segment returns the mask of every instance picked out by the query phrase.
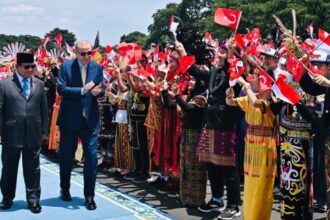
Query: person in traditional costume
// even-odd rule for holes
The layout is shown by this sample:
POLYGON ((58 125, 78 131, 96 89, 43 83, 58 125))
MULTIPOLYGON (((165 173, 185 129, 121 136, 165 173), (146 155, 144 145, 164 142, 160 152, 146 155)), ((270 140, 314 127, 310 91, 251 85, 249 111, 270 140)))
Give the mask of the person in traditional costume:
POLYGON ((181 203, 186 206, 198 207, 205 204, 206 188, 207 175, 206 171, 205 164, 199 162, 198 157, 198 143, 200 131, 202 127, 202 121, 204 117, 204 111, 207 101, 204 95, 200 95, 204 92, 205 86, 202 81, 197 81, 192 77, 190 78, 187 95, 182 96, 175 91, 173 104, 179 106, 183 114, 182 123, 182 129, 180 149, 180 184, 179 191, 181 203))
MULTIPOLYGON (((192 65, 188 70, 189 74, 199 80, 206 82, 207 92, 207 105, 205 109, 203 124, 199 141, 199 161, 206 164, 212 192, 212 198, 207 204, 201 205, 198 209, 203 212, 220 211, 219 218, 234 218, 240 216, 239 206, 240 200, 240 188, 239 174, 236 165, 236 128, 238 108, 226 104, 226 96, 225 92, 229 85, 229 73, 227 73, 230 64, 227 61, 228 53, 232 53, 232 43, 230 43, 230 48, 223 46, 217 53, 218 65, 209 71, 205 70, 200 70, 196 65, 192 65), (226 208, 223 201, 224 191, 224 183, 226 184, 228 200, 226 208)), ((233 87, 237 96, 240 91, 240 85, 233 87)), ((184 50, 183 44, 177 46, 184 50)))
POLYGON ((227 90, 227 104, 234 106, 239 106, 245 113, 245 117, 247 125, 247 134, 245 140, 246 143, 244 157, 244 171, 245 175, 244 180, 243 218, 246 220, 270 219, 272 210, 273 200, 273 192, 274 180, 276 172, 276 145, 274 137, 274 130, 275 115, 272 110, 272 107, 270 103, 270 93, 262 91, 260 89, 259 77, 255 73, 254 77, 253 88, 259 92, 257 95, 253 93, 250 84, 245 81, 241 76, 238 81, 244 88, 247 94, 246 96, 234 98, 234 92, 231 88, 227 90))
MULTIPOLYGON (((129 121, 129 129, 131 140, 131 145, 133 149, 133 152, 135 164, 135 170, 132 174, 123 176, 126 180, 131 180, 136 183, 141 183, 146 181, 149 177, 149 151, 146 128, 144 124, 147 116, 149 105, 150 100, 149 99, 150 94, 147 91, 143 90, 142 85, 139 78, 128 71, 128 81, 130 90, 129 97, 128 107, 129 121)), ((147 57, 144 55, 141 60, 138 61, 141 66, 145 67, 147 63, 147 57)))
POLYGON ((134 171, 133 160, 133 153, 132 149, 130 145, 128 133, 128 121, 127 108, 128 102, 129 96, 128 98, 129 93, 128 88, 125 84, 125 80, 127 79, 126 70, 122 69, 117 75, 117 80, 118 84, 120 83, 123 88, 120 90, 118 89, 118 94, 113 94, 111 90, 112 88, 109 83, 107 90, 106 88, 105 94, 110 100, 112 104, 118 104, 118 109, 116 113, 114 122, 117 123, 116 128, 115 140, 114 159, 114 163, 115 161, 114 167, 119 170, 121 175, 124 176, 134 171), (121 93, 121 90, 126 91, 121 93))
POLYGON ((303 100, 295 105, 285 103, 280 112, 280 126, 279 130, 280 138, 280 182, 281 200, 280 211, 282 219, 313 219, 312 198, 311 190, 312 176, 312 163, 313 137, 311 127, 311 123, 313 116, 311 107, 307 108, 307 100, 303 100))

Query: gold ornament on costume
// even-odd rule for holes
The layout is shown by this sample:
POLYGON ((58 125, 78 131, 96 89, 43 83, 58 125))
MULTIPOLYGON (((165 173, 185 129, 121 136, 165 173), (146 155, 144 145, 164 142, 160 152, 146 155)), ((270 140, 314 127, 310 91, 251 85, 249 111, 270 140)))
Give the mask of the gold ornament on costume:
POLYGON ((281 20, 275 15, 272 15, 283 34, 283 41, 286 42, 288 51, 289 51, 298 58, 299 58, 303 57, 304 53, 300 48, 299 41, 296 36, 292 35, 289 30, 285 27, 281 20))

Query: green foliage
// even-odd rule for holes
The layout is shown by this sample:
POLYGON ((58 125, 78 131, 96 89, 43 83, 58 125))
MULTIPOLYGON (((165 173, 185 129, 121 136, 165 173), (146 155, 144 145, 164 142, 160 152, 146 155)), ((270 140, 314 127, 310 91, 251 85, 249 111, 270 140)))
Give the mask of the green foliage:
POLYGON ((56 43, 55 39, 59 32, 60 33, 62 34, 63 42, 62 47, 66 47, 65 46, 64 42, 68 43, 71 46, 73 46, 76 40, 75 34, 72 33, 67 30, 59 29, 60 28, 56 28, 54 29, 45 35, 45 37, 47 36, 51 36, 52 38, 52 40, 47 44, 47 48, 48 50, 56 48, 56 43))
POLYGON ((132 32, 127 35, 125 35, 121 36, 120 41, 121 42, 131 43, 134 42, 140 45, 141 45, 142 48, 145 48, 147 46, 146 43, 148 39, 148 36, 140 32, 136 31, 134 32, 132 32))
POLYGON ((152 17, 153 17, 154 21, 148 28, 148 30, 150 33, 149 40, 148 38, 147 44, 154 43, 158 43, 168 41, 172 39, 173 39, 173 35, 169 31, 170 20, 172 15, 177 16, 178 16, 178 4, 174 3, 166 4, 166 8, 162 9, 158 9, 156 13, 154 13, 152 17))
POLYGON ((330 5, 330 1, 318 0, 234 0, 183 0, 180 4, 169 3, 164 9, 159 9, 153 16, 154 22, 149 27, 150 36, 147 43, 155 42, 155 43, 167 41, 173 39, 172 35, 169 31, 169 24, 171 16, 174 15, 180 18, 184 24, 194 24, 199 27, 201 32, 210 32, 215 37, 221 39, 225 39, 231 36, 234 31, 226 27, 214 23, 214 11, 216 7, 221 7, 239 10, 243 10, 242 18, 237 32, 244 34, 247 32, 247 28, 251 30, 255 27, 259 27, 264 37, 275 32, 276 26, 275 20, 273 19, 272 14, 277 15, 288 29, 292 29, 293 24, 291 10, 295 8, 297 20, 297 35, 306 36, 306 28, 313 21, 315 29, 322 28, 329 31, 330 21, 330 15, 329 11, 330 5))
MULTIPOLYGON (((314 22, 314 27, 327 29, 325 28, 330 26, 330 16, 329 11, 330 3, 329 1, 313 0, 268 0, 264 1, 258 0, 253 1, 245 0, 238 0, 234 1, 228 0, 214 0, 214 9, 216 6, 240 10, 243 10, 242 18, 238 30, 241 33, 245 33, 247 28, 259 27, 261 30, 264 37, 269 33, 273 33, 276 26, 275 22, 272 16, 273 13, 278 16, 287 28, 292 30, 293 26, 292 9, 295 9, 297 20, 297 34, 302 36, 306 35, 306 27, 312 22, 314 22)), ((220 26, 215 24, 213 25, 220 26)))
POLYGON ((33 52, 37 50, 37 48, 41 43, 41 39, 38 37, 37 36, 25 35, 16 36, 12 35, 8 35, 0 34, 0 49, 1 51, 3 47, 11 43, 13 43, 17 42, 22 43, 33 52))

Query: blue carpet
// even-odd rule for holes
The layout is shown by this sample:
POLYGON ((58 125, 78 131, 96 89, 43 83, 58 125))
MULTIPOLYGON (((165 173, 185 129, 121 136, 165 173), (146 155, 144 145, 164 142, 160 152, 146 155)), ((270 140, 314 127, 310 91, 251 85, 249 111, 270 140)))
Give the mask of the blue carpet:
MULTIPOLYGON (((158 220, 168 220, 173 218, 150 206, 140 202, 134 198, 97 183, 95 201, 98 207, 95 211, 88 211, 84 205, 83 186, 82 188, 83 179, 82 175, 75 173, 72 174, 70 191, 74 199, 70 202, 65 202, 59 199, 59 169, 58 165, 50 162, 45 158, 41 157, 41 198, 42 212, 36 215, 32 213, 27 209, 27 205, 25 197, 25 188, 22 170, 20 160, 20 169, 18 173, 18 180, 16 192, 16 198, 14 199, 14 203, 11 209, 5 211, 0 209, 0 220, 36 220, 40 219, 55 220, 73 220, 76 218, 80 220, 106 220, 110 219, 115 220, 143 219, 158 220)), ((0 164, 0 170, 2 167, 0 162, 0 164)))

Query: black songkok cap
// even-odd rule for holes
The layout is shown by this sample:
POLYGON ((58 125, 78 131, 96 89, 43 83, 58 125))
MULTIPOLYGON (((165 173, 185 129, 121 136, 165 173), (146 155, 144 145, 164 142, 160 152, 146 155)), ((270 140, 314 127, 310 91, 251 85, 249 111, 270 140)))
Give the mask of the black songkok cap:
POLYGON ((17 53, 17 60, 16 58, 17 63, 34 63, 34 57, 32 53, 29 53, 25 52, 23 53, 17 53))

